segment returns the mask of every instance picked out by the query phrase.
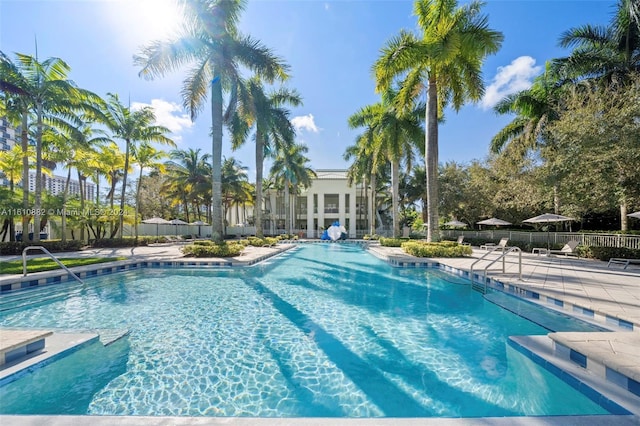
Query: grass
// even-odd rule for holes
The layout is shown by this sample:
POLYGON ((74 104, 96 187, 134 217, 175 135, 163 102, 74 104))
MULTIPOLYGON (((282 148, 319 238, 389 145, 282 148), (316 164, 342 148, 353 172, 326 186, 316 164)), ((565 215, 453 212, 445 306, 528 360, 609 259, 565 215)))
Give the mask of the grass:
MULTIPOLYGON (((68 268, 93 264, 124 260, 127 258, 125 257, 111 257, 107 258, 88 257, 86 258, 60 258, 59 260, 68 268)), ((27 260, 27 272, 31 273, 36 272, 60 269, 60 267, 56 262, 49 258, 35 258, 27 260)), ((0 274, 23 274, 23 267, 22 260, 15 260, 13 261, 7 261, 0 263, 0 274)))

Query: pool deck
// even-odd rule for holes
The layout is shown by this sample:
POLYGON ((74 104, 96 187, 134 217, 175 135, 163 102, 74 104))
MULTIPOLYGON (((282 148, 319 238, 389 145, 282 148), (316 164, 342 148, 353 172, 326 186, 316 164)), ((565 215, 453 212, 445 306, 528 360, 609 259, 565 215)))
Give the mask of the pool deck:
MULTIPOLYGON (((551 333, 548 337, 515 339, 524 350, 530 350, 546 360, 578 376, 583 383, 593 383, 607 389, 605 396, 612 398, 635 415, 629 416, 586 416, 455 419, 288 419, 197 418, 40 416, 0 416, 0 424, 34 425, 39 424, 61 425, 65 424, 92 425, 112 424, 133 425, 169 424, 182 425, 220 424, 239 425, 319 425, 323 424, 404 425, 542 425, 640 425, 640 350, 640 265, 631 265, 624 270, 614 265, 609 268, 606 262, 559 256, 542 256, 522 253, 522 280, 519 276, 517 255, 506 256, 505 273, 498 269, 499 263, 490 267, 488 276, 505 285, 505 290, 540 304, 610 328, 616 331, 600 333, 551 333), (576 367, 573 353, 583 356, 585 365, 576 367), (626 386, 629 391, 619 392, 626 386), (566 351, 566 360, 561 356, 566 351)), ((128 261, 167 261, 184 260, 180 251, 181 244, 164 244, 152 246, 118 249, 94 249, 77 252, 56 254, 61 257, 127 257, 128 261)), ((399 248, 390 248, 373 245, 368 249, 375 255, 391 263, 406 266, 417 266, 424 263, 438 263, 461 274, 468 273, 472 264, 488 252, 474 248, 472 257, 451 259, 421 259, 407 255, 399 248)), ((244 254, 230 260, 234 266, 245 266, 275 255, 292 247, 292 244, 281 244, 276 247, 264 248, 248 247, 244 254)), ((61 272, 43 272, 29 275, 32 279, 46 277, 61 272)), ((16 280, 17 275, 0 275, 0 284, 16 280)), ((227 262, 231 259, 210 258, 197 261, 227 262)), ((0 261, 20 259, 20 256, 0 256, 0 261)), ((482 271, 487 262, 478 264, 482 271)))

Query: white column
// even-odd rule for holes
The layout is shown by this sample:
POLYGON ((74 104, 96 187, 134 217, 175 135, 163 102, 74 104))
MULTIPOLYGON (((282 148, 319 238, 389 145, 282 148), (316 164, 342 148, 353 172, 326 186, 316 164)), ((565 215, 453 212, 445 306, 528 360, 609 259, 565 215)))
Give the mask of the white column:
POLYGON ((349 238, 356 238, 357 236, 356 232, 357 228, 357 217, 358 217, 356 209, 357 195, 357 191, 354 185, 351 190, 350 198, 349 219, 350 225, 349 230, 349 238))
MULTIPOLYGON (((323 227, 324 225, 324 205, 325 193, 323 192, 318 192, 318 215, 317 213, 318 221, 318 228, 323 227)), ((317 235, 318 239, 321 235, 321 233, 317 235)), ((320 230, 316 229, 316 233, 320 232, 318 231, 320 230)))
POLYGON ((313 193, 310 191, 308 191, 307 194, 307 238, 314 238, 315 236, 314 224, 313 201, 313 193))
POLYGON ((339 193, 338 195, 339 215, 339 219, 338 219, 341 225, 343 226, 345 225, 346 211, 346 194, 344 193, 339 193))

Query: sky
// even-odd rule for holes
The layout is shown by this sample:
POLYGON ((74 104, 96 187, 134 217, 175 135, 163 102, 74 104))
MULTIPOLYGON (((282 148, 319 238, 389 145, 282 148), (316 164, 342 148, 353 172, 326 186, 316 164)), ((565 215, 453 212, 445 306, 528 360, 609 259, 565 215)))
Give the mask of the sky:
MULTIPOLYGON (((342 159, 346 148, 353 144, 361 130, 348 129, 347 118, 362 107, 379 101, 371 69, 385 43, 402 29, 416 32, 417 24, 411 0, 386 0, 250 0, 240 22, 242 32, 260 40, 291 66, 291 77, 284 86, 298 91, 303 97, 303 106, 291 108, 292 122, 297 130, 297 142, 307 144, 311 167, 315 169, 344 169, 350 165, 342 159)), ((170 38, 177 24, 177 12, 171 0, 0 0, 0 50, 12 57, 15 52, 34 55, 36 51, 40 60, 50 57, 62 58, 71 68, 70 77, 78 86, 104 96, 109 92, 118 94, 123 101, 130 100, 132 106, 151 105, 155 110, 158 123, 170 128, 178 149, 199 148, 206 153, 211 153, 210 108, 205 108, 193 122, 183 108, 180 91, 185 72, 179 71, 151 81, 140 78, 132 59, 142 46, 154 40, 170 38)), ((441 163, 453 161, 464 164, 486 158, 491 138, 514 117, 496 115, 492 108, 505 95, 528 88, 534 77, 542 72, 546 61, 566 55, 570 52, 557 46, 560 35, 568 29, 586 24, 605 25, 609 23, 616 4, 615 0, 487 0, 483 9, 488 16, 490 27, 505 34, 500 52, 487 58, 482 69, 487 93, 479 103, 464 106, 460 111, 446 110, 444 123, 439 127, 439 158, 441 163)), ((250 140, 239 150, 233 152, 225 134, 223 156, 235 158, 249 168, 250 179, 255 177, 254 149, 250 140)))

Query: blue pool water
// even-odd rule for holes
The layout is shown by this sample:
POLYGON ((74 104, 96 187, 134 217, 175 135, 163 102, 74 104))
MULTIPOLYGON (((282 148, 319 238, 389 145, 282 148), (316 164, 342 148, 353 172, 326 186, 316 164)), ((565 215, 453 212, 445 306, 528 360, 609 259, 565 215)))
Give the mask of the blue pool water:
MULTIPOLYGON (((434 269, 394 269, 355 246, 339 244, 315 244, 297 248, 256 267, 230 270, 148 269, 86 280, 86 286, 69 283, 1 296, 0 326, 76 330, 130 330, 129 336, 107 346, 97 342, 0 388, 0 413, 124 415, 235 416, 284 416, 392 417, 423 416, 456 417, 590 414, 606 414, 606 410, 510 346, 506 337, 513 335, 547 334, 548 330, 486 300, 463 280, 434 269)), ((590 328, 572 319, 561 319, 549 313, 555 328, 577 331, 590 328)), ((540 309, 538 318, 548 315, 540 309)))

